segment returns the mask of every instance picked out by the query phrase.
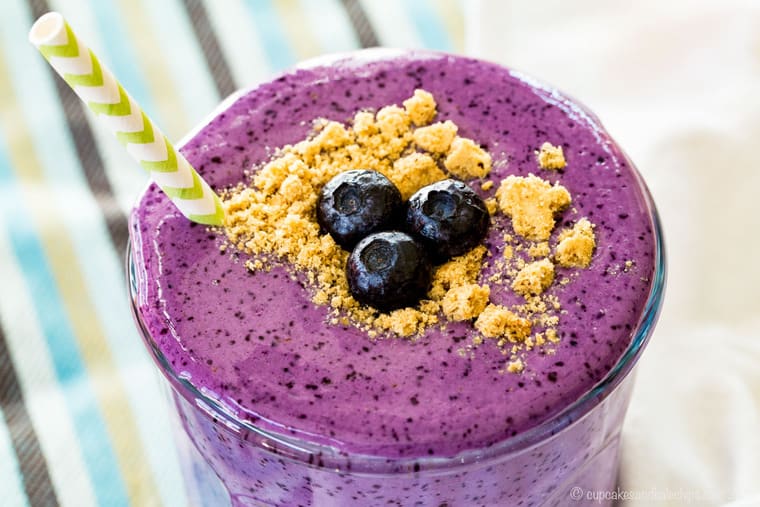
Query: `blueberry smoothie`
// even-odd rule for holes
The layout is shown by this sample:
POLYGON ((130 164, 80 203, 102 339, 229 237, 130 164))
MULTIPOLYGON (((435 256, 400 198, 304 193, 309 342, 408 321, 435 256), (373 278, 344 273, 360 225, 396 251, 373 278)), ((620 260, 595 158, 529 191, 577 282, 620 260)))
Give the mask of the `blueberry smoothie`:
MULTIPOLYGON (((195 476, 201 495, 209 495, 218 476, 224 501, 237 505, 426 505, 437 506, 590 504, 584 492, 614 488, 619 432, 631 389, 630 371, 650 333, 662 294, 663 261, 656 213, 637 172, 592 114, 565 96, 495 64, 442 54, 407 52, 390 55, 361 52, 345 59, 294 70, 232 99, 180 149, 214 188, 236 192, 287 147, 322 134, 334 122, 359 133, 359 113, 402 104, 421 89, 435 97, 435 125, 456 125, 456 137, 488 153, 488 172, 459 177, 489 206, 490 225, 465 256, 480 252, 469 296, 486 298, 475 313, 463 312, 461 294, 431 297, 430 310, 414 321, 410 331, 378 314, 344 305, 320 294, 320 267, 305 254, 299 270, 282 249, 245 250, 261 237, 232 240, 226 234, 188 222, 154 184, 143 195, 130 218, 133 300, 138 326, 171 386, 174 406, 189 456, 211 472, 195 476), (537 222, 521 223, 522 212, 554 199, 557 203, 537 222), (537 201, 518 207, 522 196, 541 191, 537 201), (502 324, 508 315, 524 328, 502 324)), ((298 183, 286 221, 303 202, 313 202, 320 189, 298 183)), ((443 174, 457 174, 453 140, 448 152, 434 159, 443 174)), ((273 194, 288 194, 287 182, 282 178, 273 194)), ((410 198, 404 186, 411 178, 398 179, 404 201, 410 198)), ((403 157, 419 158, 417 150, 406 147, 403 157)))

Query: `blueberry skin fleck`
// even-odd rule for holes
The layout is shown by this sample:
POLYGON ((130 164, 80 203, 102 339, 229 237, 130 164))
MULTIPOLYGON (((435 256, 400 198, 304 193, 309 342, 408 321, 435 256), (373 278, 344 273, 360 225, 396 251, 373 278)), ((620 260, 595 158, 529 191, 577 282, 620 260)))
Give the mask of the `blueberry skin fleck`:
POLYGON ((388 311, 416 304, 427 293, 431 280, 431 264, 422 246, 406 233, 394 231, 371 234, 358 243, 349 257, 346 268, 346 274, 350 291, 359 302, 372 306, 382 311, 388 311))
POLYGON ((409 232, 423 244, 435 262, 440 263, 452 257, 464 254, 474 247, 481 243, 486 234, 490 220, 489 214, 483 200, 465 183, 457 180, 447 179, 425 186, 410 197, 406 211, 406 224, 409 232))
POLYGON ((380 173, 372 170, 351 170, 339 174, 331 179, 322 189, 318 197, 317 210, 317 220, 321 228, 328 232, 338 244, 347 250, 351 250, 359 240, 371 233, 390 228, 399 216, 402 209, 402 200, 401 193, 393 183, 380 173))

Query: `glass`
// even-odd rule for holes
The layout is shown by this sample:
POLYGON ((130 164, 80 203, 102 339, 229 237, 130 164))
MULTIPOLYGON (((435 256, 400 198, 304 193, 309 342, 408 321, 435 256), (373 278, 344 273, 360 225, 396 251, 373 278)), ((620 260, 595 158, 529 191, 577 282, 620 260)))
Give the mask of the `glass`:
MULTIPOLYGON (((539 425, 487 448, 470 450, 450 458, 422 457, 395 459, 346 453, 333 448, 264 431, 249 422, 239 420, 185 379, 175 373, 150 334, 138 310, 138 286, 130 249, 127 254, 127 268, 133 313, 137 327, 164 380, 183 470, 191 503, 202 506, 234 505, 273 506, 413 505, 445 507, 484 505, 600 505, 589 492, 614 490, 617 474, 620 431, 632 390, 634 367, 652 332, 661 307, 665 283, 665 254, 661 228, 654 204, 640 176, 636 174, 652 223, 655 245, 654 277, 646 304, 634 332, 634 338, 618 362, 595 387, 555 416, 539 425)), ((330 63, 320 60, 310 64, 330 63)))

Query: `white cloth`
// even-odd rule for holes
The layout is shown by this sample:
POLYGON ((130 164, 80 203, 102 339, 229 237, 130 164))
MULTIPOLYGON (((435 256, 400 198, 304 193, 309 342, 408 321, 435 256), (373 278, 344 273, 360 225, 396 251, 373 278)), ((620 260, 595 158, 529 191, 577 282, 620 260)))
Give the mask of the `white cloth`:
POLYGON ((632 158, 647 181, 662 216, 668 251, 669 282, 662 317, 638 369, 637 383, 624 430, 620 488, 635 498, 621 503, 627 507, 655 505, 695 505, 760 506, 760 2, 756 0, 639 0, 632 2, 542 0, 537 2, 481 0, 473 2, 467 18, 467 47, 470 54, 503 63, 552 84, 590 106, 632 158))

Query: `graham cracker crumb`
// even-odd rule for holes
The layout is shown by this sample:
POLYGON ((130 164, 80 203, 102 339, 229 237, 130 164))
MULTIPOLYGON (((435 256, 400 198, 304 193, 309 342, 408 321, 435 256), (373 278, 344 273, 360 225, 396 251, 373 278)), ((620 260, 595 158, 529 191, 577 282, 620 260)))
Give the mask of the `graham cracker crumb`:
POLYGON ((550 254, 550 248, 548 242, 538 242, 540 243, 535 243, 530 246, 528 250, 528 255, 533 258, 546 257, 550 254))
POLYGON ((548 142, 544 142, 537 153, 537 157, 539 165, 542 169, 553 170, 558 170, 563 169, 566 165, 566 161, 564 155, 562 146, 555 146, 548 142))
POLYGON ((484 245, 479 245, 465 254, 455 257, 437 268, 434 272, 429 295, 433 300, 441 300, 450 288, 466 284, 475 284, 482 265, 483 259, 487 250, 484 245))
POLYGON ((595 246, 595 236, 591 222, 585 218, 581 218, 571 229, 567 229, 561 232, 558 238, 559 241, 555 251, 555 258, 558 264, 564 267, 577 267, 586 268, 590 264, 595 246))
POLYGON ((531 296, 539 295, 545 291, 551 284, 554 278, 554 264, 548 259, 539 260, 525 265, 519 272, 512 283, 511 288, 517 293, 526 297, 531 296))
POLYGON ((254 260, 247 260, 244 264, 246 268, 250 271, 255 271, 263 268, 263 263, 258 259, 254 260))
POLYGON ((498 210, 498 204, 495 198, 489 198, 484 200, 485 205, 487 210, 491 216, 495 215, 498 210))
POLYGON ((494 182, 491 180, 487 180, 481 184, 481 188, 483 191, 487 191, 493 188, 494 186, 494 182))
POLYGON ((478 317, 475 323, 475 328, 488 338, 498 338, 503 336, 512 342, 520 342, 530 335, 531 325, 530 321, 520 317, 503 306, 489 303, 483 311, 478 317))
POLYGON ((413 139, 416 145, 425 150, 434 153, 442 154, 448 151, 457 133, 458 128, 452 121, 448 120, 444 122, 438 122, 425 127, 417 128, 413 134, 413 139))
POLYGON ((510 361, 507 367, 507 371, 511 373, 521 373, 524 369, 524 364, 522 360, 518 358, 517 359, 510 361))
POLYGON ((555 225, 554 215, 568 206, 572 198, 566 188, 558 184, 552 185, 548 182, 530 173, 528 177, 510 176, 503 180, 496 193, 500 208, 504 213, 512 218, 512 225, 516 232, 527 239, 535 241, 544 241, 548 239, 555 225))
POLYGON ((624 272, 627 273, 633 268, 635 263, 634 262, 633 260, 626 260, 624 264, 624 272))
POLYGON ((444 297, 441 304, 444 314, 449 320, 456 321, 468 320, 476 317, 481 314, 488 302, 490 294, 490 287, 486 285, 468 284, 450 288, 444 297))
POLYGON ((402 337, 409 337, 419 332, 426 324, 433 323, 428 320, 431 316, 426 315, 422 312, 414 308, 402 308, 393 311, 387 314, 381 314, 377 319, 375 323, 382 329, 389 330, 402 337))
POLYGON ((503 258, 506 260, 511 260, 514 254, 513 248, 511 245, 505 245, 503 251, 503 258))
POLYGON ((410 129, 410 117, 404 109, 394 105, 384 107, 379 110, 376 116, 376 122, 379 129, 382 133, 389 137, 399 136, 410 129))
POLYGON ((416 152, 398 159, 393 163, 392 170, 388 177, 398 188, 402 195, 402 199, 406 200, 418 190, 425 186, 440 180, 446 179, 446 175, 438 166, 431 156, 427 154, 416 152))
POLYGON ((371 136, 377 134, 379 130, 375 122, 375 115, 368 111, 361 111, 355 114, 353 122, 353 130, 356 136, 357 140, 365 140, 371 136))
POLYGON ((432 121, 436 114, 436 103, 432 94, 422 89, 416 89, 413 96, 402 103, 412 122, 417 126, 423 126, 428 124, 432 121))
POLYGON ((444 162, 446 169, 454 176, 464 180, 468 179, 485 177, 490 171, 492 163, 490 155, 484 150, 470 139, 459 137, 457 136, 453 141, 444 162))

